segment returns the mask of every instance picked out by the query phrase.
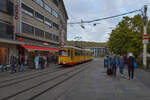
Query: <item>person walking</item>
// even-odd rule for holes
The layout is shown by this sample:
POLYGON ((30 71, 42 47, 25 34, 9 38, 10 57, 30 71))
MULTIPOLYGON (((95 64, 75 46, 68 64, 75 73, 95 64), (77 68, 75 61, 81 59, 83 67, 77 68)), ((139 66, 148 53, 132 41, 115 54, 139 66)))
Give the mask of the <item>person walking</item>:
POLYGON ((120 57, 118 55, 116 58, 116 66, 119 67, 120 63, 120 57))
POLYGON ((12 74, 15 70, 16 73, 15 65, 16 63, 16 59, 15 56, 12 55, 10 58, 11 71, 12 74))
POLYGON ((110 61, 111 61, 109 56, 107 54, 107 56, 104 60, 104 67, 106 68, 110 67, 110 61))
POLYGON ((16 70, 20 71, 21 64, 20 60, 21 62, 20 57, 20 55, 16 57, 16 70))
POLYGON ((39 69, 39 56, 36 56, 34 60, 35 64, 35 69, 39 69))
POLYGON ((45 60, 43 55, 41 58, 40 56, 40 61, 41 69, 44 69, 45 67, 45 60))
POLYGON ((24 69, 24 62, 25 64, 24 56, 21 56, 20 59, 20 71, 23 71, 24 69))
POLYGON ((108 62, 106 57, 104 60, 104 68, 107 68, 108 66, 108 62))
POLYGON ((49 67, 50 61, 50 59, 48 55, 46 59, 47 65, 47 67, 49 67))
POLYGON ((128 63, 128 70, 129 80, 134 78, 134 58, 132 54, 132 53, 129 54, 128 63))
POLYGON ((3 61, 2 67, 1 69, 2 73, 3 71, 7 71, 6 62, 6 56, 4 56, 3 61))
POLYGON ((124 64, 124 60, 123 56, 121 56, 119 62, 119 64, 120 74, 123 75, 124 64))
POLYGON ((114 54, 114 57, 112 59, 112 66, 113 76, 116 76, 117 65, 116 60, 116 56, 114 54))

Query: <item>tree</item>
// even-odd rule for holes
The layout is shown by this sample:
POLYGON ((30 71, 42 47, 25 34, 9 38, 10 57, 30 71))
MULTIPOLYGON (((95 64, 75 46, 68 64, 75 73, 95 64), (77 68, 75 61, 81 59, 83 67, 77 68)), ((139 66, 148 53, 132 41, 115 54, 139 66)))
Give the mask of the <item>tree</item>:
POLYGON ((108 48, 109 46, 110 50, 117 54, 125 54, 129 52, 131 52, 137 55, 139 55, 142 51, 142 41, 143 25, 143 20, 141 16, 142 15, 136 15, 133 17, 123 17, 123 18, 118 24, 114 30, 112 30, 108 43, 108 48))

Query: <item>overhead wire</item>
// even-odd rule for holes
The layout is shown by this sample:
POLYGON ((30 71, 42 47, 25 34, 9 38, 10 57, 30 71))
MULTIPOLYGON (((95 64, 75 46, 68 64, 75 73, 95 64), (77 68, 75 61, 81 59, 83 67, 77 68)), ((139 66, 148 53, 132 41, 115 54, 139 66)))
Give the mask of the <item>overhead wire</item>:
POLYGON ((133 13, 138 12, 142 12, 142 10, 140 9, 138 10, 136 10, 125 13, 120 14, 108 17, 106 17, 102 18, 89 21, 75 22, 67 23, 70 24, 77 24, 90 23, 99 21, 113 18, 122 16, 133 13))

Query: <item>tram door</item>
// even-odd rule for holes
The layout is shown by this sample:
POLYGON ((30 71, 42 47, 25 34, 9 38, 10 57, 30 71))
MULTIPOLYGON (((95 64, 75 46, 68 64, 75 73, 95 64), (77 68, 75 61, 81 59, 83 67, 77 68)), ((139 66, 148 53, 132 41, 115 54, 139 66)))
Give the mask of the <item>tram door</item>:
POLYGON ((73 51, 74 50, 70 49, 70 53, 71 61, 73 58, 73 51))

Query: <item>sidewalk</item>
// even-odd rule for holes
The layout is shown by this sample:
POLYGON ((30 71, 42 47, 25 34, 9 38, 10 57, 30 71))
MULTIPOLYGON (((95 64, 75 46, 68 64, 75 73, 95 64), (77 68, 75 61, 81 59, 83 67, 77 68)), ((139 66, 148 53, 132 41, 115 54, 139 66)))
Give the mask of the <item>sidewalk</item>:
POLYGON ((137 79, 141 81, 146 87, 150 89, 150 71, 145 70, 141 69, 136 69, 135 71, 135 75, 137 79))
MULTIPOLYGON (((18 68, 17 71, 18 72, 11 74, 10 70, 2 72, 0 72, 0 78, 7 77, 15 75, 18 75, 26 73, 31 73, 37 70, 35 69, 30 69, 29 66, 25 66, 24 68, 26 69, 23 71, 18 71, 18 68)), ((45 68, 46 69, 59 67, 60 66, 53 63, 51 63, 50 66, 45 68)))

